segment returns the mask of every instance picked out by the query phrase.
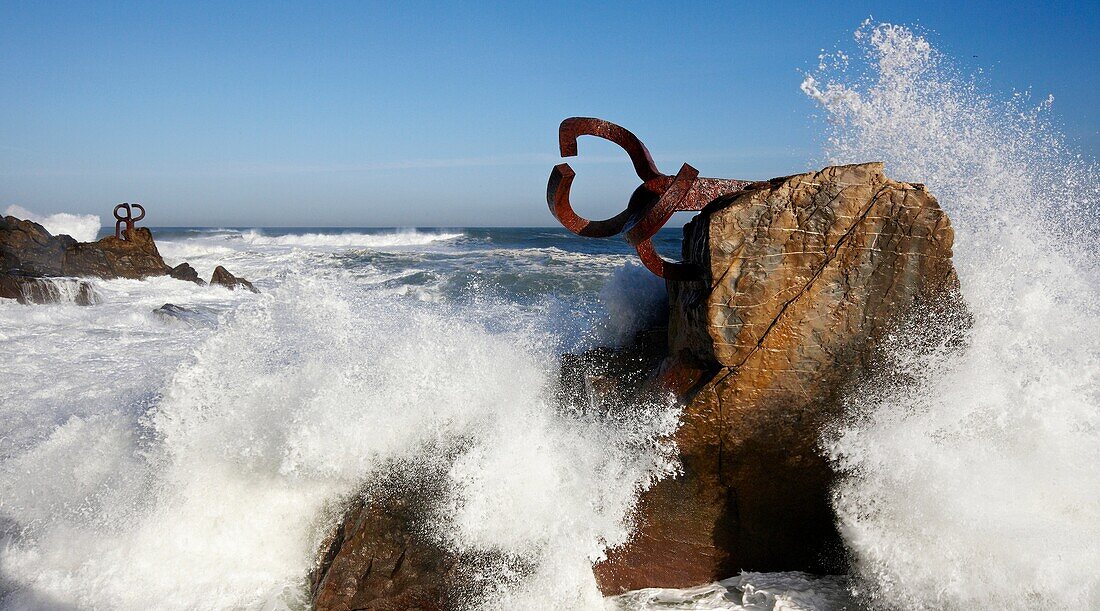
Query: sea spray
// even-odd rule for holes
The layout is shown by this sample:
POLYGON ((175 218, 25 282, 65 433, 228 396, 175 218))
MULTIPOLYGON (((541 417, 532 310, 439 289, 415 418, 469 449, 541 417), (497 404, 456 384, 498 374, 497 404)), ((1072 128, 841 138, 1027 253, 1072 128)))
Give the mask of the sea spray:
POLYGON ((1100 177, 1095 164, 1072 153, 1048 118, 1051 99, 1035 103, 1025 94, 1004 101, 981 93, 975 79, 963 79, 925 38, 904 27, 866 23, 855 35, 863 55, 857 62, 842 54, 824 56, 817 72, 807 76, 801 88, 824 107, 831 131, 827 152, 829 164, 883 159, 892 178, 926 183, 950 217, 956 230, 955 262, 973 322, 963 344, 919 352, 895 346, 895 379, 852 399, 847 418, 825 445, 843 476, 835 491, 835 509, 871 601, 888 608, 1100 608, 1100 355, 1100 303, 1095 246, 1100 177))
POLYGON ((80 215, 62 212, 45 215, 38 215, 31 211, 16 205, 7 206, 4 214, 38 223, 53 235, 69 235, 78 241, 85 242, 95 241, 102 225, 100 219, 97 215, 80 215))
MULTIPOLYGON (((391 465, 439 462, 446 492, 431 534, 458 551, 487 552, 522 560, 485 575, 487 596, 469 604, 481 608, 544 608, 548 599, 565 608, 602 605, 590 568, 607 547, 627 538, 630 514, 637 491, 675 467, 660 439, 676 426, 676 411, 667 405, 640 406, 635 420, 610 422, 561 415, 550 400, 554 374, 553 333, 531 327, 502 303, 497 311, 466 311, 380 294, 352 281, 340 268, 304 268, 317 262, 302 258, 300 273, 287 276, 283 284, 226 312, 219 327, 182 346, 182 362, 164 385, 156 384, 124 399, 122 406, 100 405, 101 415, 80 412, 11 449, 0 472, 7 543, 0 553, 7 607, 218 608, 302 608, 308 603, 303 581, 346 499, 369 486, 372 474, 391 465), (489 333, 480 318, 517 322, 489 333)), ((149 316, 131 322, 158 332, 168 327, 149 316)), ((152 372, 170 364, 151 359, 152 372)))
POLYGON ((258 230, 250 230, 243 233, 240 238, 246 243, 252 245, 271 245, 295 247, 325 247, 362 248, 407 247, 454 240, 463 237, 463 233, 449 232, 424 232, 412 229, 383 233, 361 233, 353 232, 331 233, 311 233, 270 236, 258 230))
POLYGON ((624 264, 613 272, 612 276, 600 291, 599 299, 608 314, 600 328, 600 343, 615 346, 623 346, 633 341, 638 332, 661 324, 667 319, 668 297, 664 280, 641 265, 632 261, 624 264))

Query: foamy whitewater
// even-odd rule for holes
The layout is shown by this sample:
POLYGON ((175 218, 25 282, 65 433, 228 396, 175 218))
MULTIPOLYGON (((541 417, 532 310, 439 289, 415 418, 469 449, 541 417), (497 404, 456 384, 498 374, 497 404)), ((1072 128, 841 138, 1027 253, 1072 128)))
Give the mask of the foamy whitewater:
POLYGON ((17 205, 10 205, 6 209, 4 214, 36 222, 40 224, 53 235, 69 235, 78 241, 94 241, 102 226, 99 217, 95 215, 76 215, 62 212, 44 215, 39 215, 17 205))
POLYGON ((1049 122, 1050 98, 1037 103, 1022 93, 1005 100, 986 95, 972 79, 963 79, 927 41, 904 27, 867 24, 857 32, 860 59, 841 54, 825 56, 817 73, 806 77, 802 89, 824 107, 831 135, 827 153, 830 164, 883 159, 892 178, 926 183, 948 214, 956 231, 954 260, 974 323, 961 350, 944 346, 930 354, 913 354, 900 337, 895 348, 896 377, 851 399, 849 416, 826 441, 826 449, 846 476, 835 492, 835 507, 867 596, 883 607, 942 609, 1100 609, 1100 281, 1097 244, 1100 209, 1100 175, 1095 162, 1075 156, 1049 122))
MULTIPOLYGON (((259 295, 167 279, 93 281, 99 304, 28 306, 0 299, 0 499, 0 606, 6 609, 303 609, 307 606, 306 574, 350 495, 379 493, 383 474, 433 478, 445 493, 431 531, 442 545, 494 555, 467 604, 472 609, 579 609, 1100 608, 1100 328, 1097 321, 1097 171, 1065 146, 1047 119, 1050 103, 988 96, 910 29, 868 24, 857 33, 858 53, 829 55, 801 87, 824 110, 822 125, 831 135, 822 158, 807 163, 884 160, 890 177, 927 183, 956 228, 955 260, 974 323, 962 342, 915 354, 897 337, 893 372, 849 399, 848 413, 821 443, 842 473, 834 505, 855 566, 852 576, 746 573, 686 590, 648 589, 604 600, 589 569, 609 548, 629 540, 637 493, 679 468, 665 437, 679 422, 675 404, 637 405, 632 418, 611 421, 560 411, 552 398, 559 353, 625 340, 663 306, 663 285, 639 267, 622 241, 579 239, 560 229, 301 230, 154 228, 160 250, 171 265, 187 260, 206 278, 219 263, 258 285, 259 295), (152 312, 166 302, 191 309, 182 319, 152 312)), ((37 217, 54 232, 82 231, 70 214, 37 217)), ((674 254, 679 236, 663 232, 657 248, 674 254)))

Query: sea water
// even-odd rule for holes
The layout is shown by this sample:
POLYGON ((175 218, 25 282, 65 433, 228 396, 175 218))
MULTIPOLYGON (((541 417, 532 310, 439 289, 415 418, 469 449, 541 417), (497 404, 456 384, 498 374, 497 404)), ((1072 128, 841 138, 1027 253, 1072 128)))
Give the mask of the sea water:
MULTIPOLYGON (((1047 121, 1048 101, 986 96, 977 82, 956 74, 924 38, 905 28, 869 24, 859 30, 856 53, 827 55, 803 83, 830 136, 821 159, 807 160, 807 169, 827 163, 884 160, 890 177, 927 183, 956 226, 955 262, 974 322, 963 341, 912 353, 898 337, 892 374, 849 398, 845 416, 821 440, 842 476, 833 503, 855 567, 851 576, 747 573, 682 590, 650 589, 604 600, 592 579, 591 564, 630 538, 637 494, 679 468, 665 436, 678 425, 678 406, 658 401, 612 421, 560 412, 552 399, 559 353, 622 341, 662 309, 663 289, 621 241, 579 239, 560 229, 371 229, 153 228, 160 250, 170 264, 188 261, 206 278, 218 264, 256 283, 261 295, 167 279, 93 281, 99 304, 27 306, 0 299, 0 604, 5 608, 202 608, 299 609, 307 606, 306 576, 346 500, 394 469, 436 478, 445 492, 431 526, 436 542, 460 550, 496 554, 468 607, 492 609, 1100 608, 1100 375, 1096 245, 1097 185, 1095 165, 1074 155, 1047 121), (167 302, 190 310, 178 318, 153 312, 167 302)), ((55 226, 87 233, 87 219, 44 211, 55 226)), ((658 249, 677 253, 678 232, 660 233, 658 249)))

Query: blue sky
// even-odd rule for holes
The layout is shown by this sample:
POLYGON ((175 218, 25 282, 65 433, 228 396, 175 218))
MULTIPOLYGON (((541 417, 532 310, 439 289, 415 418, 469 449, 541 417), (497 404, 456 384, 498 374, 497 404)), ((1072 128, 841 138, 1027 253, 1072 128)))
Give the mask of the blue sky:
MULTIPOLYGON (((0 210, 14 203, 37 212, 93 212, 106 219, 117 201, 143 202, 151 225, 276 226, 437 226, 553 224, 544 204, 545 178, 558 159, 555 134, 559 120, 572 115, 605 117, 632 130, 646 142, 663 172, 673 173, 685 161, 711 176, 763 178, 805 170, 821 156, 815 105, 798 90, 803 71, 814 68, 819 52, 850 44, 852 33, 865 18, 918 26, 966 72, 981 69, 992 90, 1054 94, 1056 116, 1070 139, 1089 157, 1100 151, 1100 3, 931 2, 723 3, 684 5, 652 3, 503 4, 355 3, 68 3, 2 1, 0 14, 0 210)), ((582 145, 575 200, 589 217, 618 212, 636 183, 620 150, 588 139, 582 145)))

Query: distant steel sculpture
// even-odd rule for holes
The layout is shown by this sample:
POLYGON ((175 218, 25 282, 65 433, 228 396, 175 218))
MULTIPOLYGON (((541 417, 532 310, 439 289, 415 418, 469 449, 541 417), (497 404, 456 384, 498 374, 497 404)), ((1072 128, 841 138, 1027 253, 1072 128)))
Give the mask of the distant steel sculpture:
POLYGON ((696 169, 685 163, 674 177, 660 173, 646 147, 633 133, 615 124, 596 118, 573 117, 564 120, 559 127, 559 144, 562 157, 577 156, 577 139, 584 135, 596 136, 617 144, 626 151, 642 183, 633 193, 626 208, 616 216, 603 220, 588 220, 574 213, 569 197, 570 188, 576 174, 566 162, 555 166, 550 176, 547 188, 547 200, 552 213, 562 225, 575 234, 587 237, 608 237, 625 231, 625 239, 637 252, 644 265, 658 276, 672 280, 691 280, 701 278, 701 270, 693 264, 669 261, 661 257, 653 247, 651 239, 676 211, 697 211, 716 198, 746 189, 753 181, 699 177, 696 169))
POLYGON ((145 208, 140 204, 121 203, 114 208, 114 215, 116 219, 116 231, 115 236, 119 239, 127 239, 127 234, 133 230, 136 222, 143 219, 145 215, 145 208), (139 216, 133 217, 131 208, 137 208, 140 212, 139 216), (124 223, 126 227, 126 232, 121 231, 124 223), (120 210, 125 210, 125 216, 120 214, 120 210))

